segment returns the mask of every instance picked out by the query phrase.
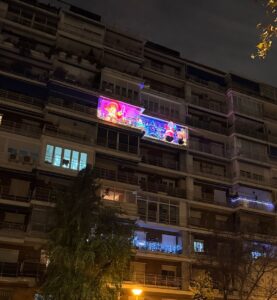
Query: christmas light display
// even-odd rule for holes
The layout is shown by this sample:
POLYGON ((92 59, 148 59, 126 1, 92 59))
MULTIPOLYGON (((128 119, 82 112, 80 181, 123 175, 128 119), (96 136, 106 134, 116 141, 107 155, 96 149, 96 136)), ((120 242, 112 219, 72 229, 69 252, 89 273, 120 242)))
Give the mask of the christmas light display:
POLYGON ((182 246, 180 245, 170 245, 164 244, 160 242, 156 241, 151 241, 141 240, 136 237, 133 240, 133 245, 136 249, 149 251, 156 252, 168 253, 177 254, 181 254, 182 252, 182 246))
POLYGON ((131 127, 137 127, 137 122, 139 118, 140 115, 144 109, 128 104, 119 101, 108 99, 109 98, 100 97, 98 101, 98 107, 97 114, 98 118, 102 119, 106 121, 131 127))
POLYGON ((171 121, 167 121, 159 119, 142 114, 144 109, 139 107, 128 104, 118 101, 103 97, 99 98, 97 114, 98 118, 102 119, 109 122, 139 129, 143 132, 145 137, 181 146, 187 146, 188 133, 187 128, 180 125, 176 124, 171 121))
POLYGON ((159 119, 144 115, 142 115, 141 118, 145 134, 145 137, 156 139, 162 141, 179 145, 184 146, 188 145, 187 144, 187 129, 170 121, 169 122, 164 120, 159 119))
POLYGON ((236 197, 231 199, 231 203, 236 206, 243 206, 252 208, 263 209, 269 211, 274 211, 275 207, 273 203, 268 201, 263 201, 255 199, 250 197, 244 196, 238 196, 236 197))

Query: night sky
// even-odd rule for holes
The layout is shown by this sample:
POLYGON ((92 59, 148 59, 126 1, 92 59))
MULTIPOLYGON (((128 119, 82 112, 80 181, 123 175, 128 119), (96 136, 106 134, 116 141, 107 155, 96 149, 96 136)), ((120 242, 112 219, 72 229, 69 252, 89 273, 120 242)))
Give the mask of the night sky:
POLYGON ((258 0, 139 0, 67 0, 68 2, 102 16, 103 22, 113 25, 141 37, 181 52, 182 57, 191 60, 213 67, 226 72, 232 72, 257 81, 268 83, 277 87, 277 39, 266 60, 253 60, 249 57, 255 50, 255 46, 258 40, 256 24, 263 20, 265 13, 258 0))

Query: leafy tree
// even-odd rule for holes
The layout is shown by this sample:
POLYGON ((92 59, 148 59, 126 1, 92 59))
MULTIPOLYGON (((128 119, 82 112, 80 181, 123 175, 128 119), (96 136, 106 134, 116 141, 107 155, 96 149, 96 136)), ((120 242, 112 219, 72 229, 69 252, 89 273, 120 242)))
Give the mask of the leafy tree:
MULTIPOLYGON (((242 236, 231 240, 224 240, 216 236, 212 241, 212 247, 214 251, 208 259, 202 260, 202 264, 205 264, 210 267, 212 273, 217 280, 217 286, 223 294, 223 299, 227 300, 231 294, 235 291, 237 292, 240 300, 251 300, 257 293, 261 294, 261 288, 263 281, 266 277, 271 276, 276 269, 276 247, 267 244, 257 243, 245 240, 242 236)), ((265 295, 265 291, 269 294, 274 292, 274 287, 263 284, 264 291, 263 292, 265 295)))
POLYGON ((80 172, 70 187, 63 193, 57 195, 56 216, 56 222, 55 227, 50 234, 48 247, 49 261, 45 281, 42 287, 42 292, 46 299, 63 300, 108 300, 116 298, 121 286, 122 276, 127 269, 129 260, 131 255, 131 243, 133 235, 134 225, 133 221, 122 217, 119 211, 111 207, 104 206, 98 194, 99 186, 93 170, 89 166, 80 172))
POLYGON ((260 36, 260 40, 256 47, 257 48, 257 52, 256 54, 252 54, 252 58, 258 57, 264 59, 267 55, 272 46, 273 39, 277 37, 277 0, 261 0, 262 4, 265 6, 266 10, 266 15, 267 19, 265 23, 258 23, 257 28, 261 31, 260 36))
POLYGON ((214 289, 213 286, 213 281, 209 273, 205 271, 205 273, 199 275, 195 280, 191 281, 190 286, 189 288, 193 295, 193 299, 196 300, 210 300, 214 299, 215 295, 214 289))

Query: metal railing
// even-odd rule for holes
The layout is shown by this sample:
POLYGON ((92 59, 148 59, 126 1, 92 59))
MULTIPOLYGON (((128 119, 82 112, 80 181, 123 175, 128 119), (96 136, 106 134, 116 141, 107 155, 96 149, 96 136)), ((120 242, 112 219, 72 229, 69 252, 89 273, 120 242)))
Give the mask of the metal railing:
POLYGON ((46 267, 45 265, 38 262, 24 262, 20 263, 0 262, 0 277, 30 277, 39 278, 45 273, 46 267))
POLYGON ((182 198, 185 198, 186 196, 186 190, 184 189, 179 188, 175 187, 170 187, 165 184, 148 182, 141 182, 140 186, 142 189, 143 190, 150 192, 156 193, 158 192, 165 193, 171 196, 182 198))
POLYGON ((68 110, 76 112, 81 113, 92 116, 96 116, 97 110, 98 109, 94 108, 84 105, 79 104, 72 102, 67 102, 63 99, 59 98, 49 97, 48 102, 51 106, 55 106, 64 108, 68 110))
POLYGON ((221 148, 216 149, 216 145, 215 147, 212 143, 208 144, 199 142, 192 139, 190 139, 189 143, 189 147, 191 150, 195 150, 201 152, 202 152, 213 155, 222 157, 229 158, 229 153, 226 153, 225 149, 223 147, 221 148))
POLYGON ((241 123, 237 123, 228 129, 230 134, 235 133, 237 133, 248 136, 258 139, 266 140, 267 136, 267 134, 263 132, 257 131, 259 130, 254 130, 252 126, 245 124, 241 123))
POLYGON ((23 103, 28 105, 29 106, 42 108, 43 107, 43 103, 42 100, 40 100, 34 97, 29 96, 22 94, 17 93, 6 90, 0 89, 0 96, 1 100, 4 100, 8 102, 23 103))
POLYGON ((125 280, 144 285, 148 285, 152 286, 163 287, 171 288, 180 289, 182 285, 182 279, 181 277, 171 276, 166 276, 158 274, 152 274, 136 272, 135 273, 128 274, 130 275, 125 280))
POLYGON ((206 99, 200 99, 200 98, 196 96, 192 96, 188 98, 189 103, 193 104, 194 105, 209 109, 210 110, 216 111, 221 113, 226 114, 228 110, 227 107, 226 103, 219 103, 218 101, 218 105, 213 105, 213 99, 210 98, 206 99))
POLYGON ((69 130, 62 129, 55 127, 56 126, 46 124, 44 127, 43 132, 44 133, 47 135, 53 136, 55 137, 59 137, 75 142, 80 142, 84 144, 91 145, 92 143, 93 142, 91 137, 85 134, 73 132, 69 130))
POLYGON ((28 124, 20 123, 8 120, 3 119, 0 126, 0 130, 8 131, 9 132, 26 136, 39 138, 37 137, 39 137, 41 133, 41 129, 38 127, 33 126, 28 124))
POLYGON ((95 168, 95 173, 97 177, 104 179, 126 183, 134 185, 138 185, 138 177, 131 174, 127 172, 117 172, 113 170, 109 170, 104 168, 96 167, 95 168))
POLYGON ((29 195, 25 196, 20 196, 12 194, 10 194, 10 186, 6 185, 1 185, 0 188, 0 198, 3 199, 18 201, 23 202, 28 202, 30 198, 29 195))
POLYGON ((143 155, 145 156, 142 156, 142 162, 157 166, 166 168, 174 170, 178 170, 178 167, 179 165, 177 161, 156 158, 155 157, 147 156, 143 155))
POLYGON ((8 20, 18 23, 22 25, 27 26, 40 31, 43 31, 48 34, 55 35, 56 35, 57 28, 49 25, 37 22, 32 19, 24 17, 22 15, 14 13, 10 11, 9 11, 6 16, 8 20))
POLYGON ((0 229, 14 230, 19 231, 24 231, 22 232, 26 231, 26 225, 21 223, 9 222, 3 221, 1 222, 0 223, 0 229))

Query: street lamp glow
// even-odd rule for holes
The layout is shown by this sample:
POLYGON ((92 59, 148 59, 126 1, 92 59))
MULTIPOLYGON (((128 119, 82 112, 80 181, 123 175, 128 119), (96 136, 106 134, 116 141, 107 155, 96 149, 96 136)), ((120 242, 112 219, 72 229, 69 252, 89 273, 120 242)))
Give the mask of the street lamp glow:
POLYGON ((142 294, 142 290, 140 289, 132 289, 132 291, 133 295, 138 296, 140 296, 142 294))

